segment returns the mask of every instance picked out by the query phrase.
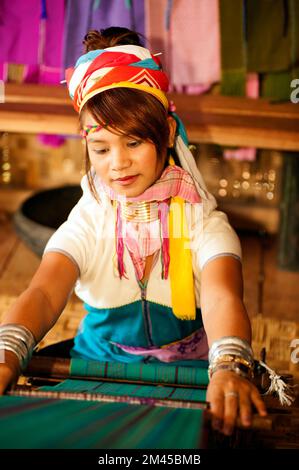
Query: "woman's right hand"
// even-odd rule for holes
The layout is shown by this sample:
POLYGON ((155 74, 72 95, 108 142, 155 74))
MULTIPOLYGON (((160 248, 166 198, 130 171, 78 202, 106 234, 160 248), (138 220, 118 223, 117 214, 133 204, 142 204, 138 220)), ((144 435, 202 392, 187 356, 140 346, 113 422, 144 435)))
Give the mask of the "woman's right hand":
POLYGON ((17 381, 20 374, 19 360, 13 352, 4 350, 6 351, 0 351, 0 354, 4 356, 4 362, 0 362, 0 395, 3 395, 7 389, 11 388, 17 381))

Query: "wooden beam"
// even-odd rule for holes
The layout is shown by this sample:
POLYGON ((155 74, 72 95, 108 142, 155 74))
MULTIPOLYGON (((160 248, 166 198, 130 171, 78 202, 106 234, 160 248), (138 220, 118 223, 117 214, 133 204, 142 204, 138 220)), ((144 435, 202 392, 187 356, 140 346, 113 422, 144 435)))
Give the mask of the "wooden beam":
MULTIPOLYGON (((299 104, 287 103, 273 103, 267 100, 209 95, 194 96, 181 94, 169 94, 169 98, 175 102, 179 114, 186 126, 190 141, 201 143, 211 143, 228 146, 251 146, 278 150, 299 151, 299 104)), ((0 131, 15 132, 59 134, 78 134, 78 117, 73 109, 66 87, 28 84, 9 84, 5 84, 5 103, 0 104, 0 131)))
POLYGON ((71 135, 78 134, 79 129, 78 120, 78 116, 74 109, 66 87, 54 85, 25 84, 7 83, 4 90, 5 102, 0 105, 0 131, 27 133, 41 133, 71 135))
POLYGON ((299 105, 291 103, 273 103, 264 99, 255 99, 206 95, 195 96, 178 94, 170 94, 169 98, 175 102, 179 114, 186 126, 190 141, 202 143, 211 143, 228 146, 250 146, 278 150, 299 151, 299 105))
POLYGON ((52 85, 32 84, 5 83, 4 88, 5 103, 19 103, 17 104, 26 103, 32 105, 40 104, 59 105, 64 105, 71 106, 71 101, 65 86, 52 85))
POLYGON ((282 151, 281 150, 299 152, 299 129, 297 131, 274 129, 264 129, 248 126, 218 125, 212 122, 205 125, 188 124, 188 120, 185 120, 188 135, 190 142, 214 144, 231 147, 236 147, 240 146, 247 147, 255 147, 263 149, 268 149, 282 151))
POLYGON ((55 107, 49 105, 47 111, 40 106, 22 105, 18 105, 14 106, 5 104, 0 106, 0 131, 4 131, 14 133, 32 133, 30 134, 40 133, 70 135, 74 135, 78 134, 78 117, 73 109, 69 107, 58 107, 55 113, 55 107))

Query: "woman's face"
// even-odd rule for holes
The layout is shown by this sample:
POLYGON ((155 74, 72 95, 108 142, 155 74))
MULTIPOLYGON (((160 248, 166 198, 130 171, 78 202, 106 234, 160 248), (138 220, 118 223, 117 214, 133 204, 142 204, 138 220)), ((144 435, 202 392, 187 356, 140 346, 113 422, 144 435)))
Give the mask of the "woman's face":
MULTIPOLYGON (((118 194, 129 197, 135 197, 140 195, 156 181, 161 175, 165 165, 166 151, 165 155, 158 159, 156 148, 153 143, 124 135, 118 135, 105 128, 87 135, 86 140, 90 161, 98 177, 118 194)), ((84 125, 97 125, 97 123, 90 113, 86 113, 84 117, 84 125)))

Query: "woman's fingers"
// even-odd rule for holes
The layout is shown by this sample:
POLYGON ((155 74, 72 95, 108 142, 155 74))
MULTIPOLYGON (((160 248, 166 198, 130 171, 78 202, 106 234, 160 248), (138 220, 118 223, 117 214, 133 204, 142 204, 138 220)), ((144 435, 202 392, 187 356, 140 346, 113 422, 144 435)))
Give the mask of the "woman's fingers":
POLYGON ((252 422, 253 404, 261 416, 267 416, 266 407, 257 389, 252 383, 247 380, 230 373, 221 373, 217 372, 211 380, 208 388, 207 399, 210 403, 210 408, 212 415, 212 424, 213 428, 221 431, 227 435, 231 434, 236 424, 238 416, 242 425, 246 427, 250 426, 252 422))
POLYGON ((238 413, 239 403, 239 393, 233 390, 229 390, 224 393, 224 417, 223 430, 224 434, 229 435, 233 432, 238 413))
POLYGON ((242 393, 240 396, 240 407, 239 405, 240 411, 240 419, 243 426, 250 426, 252 421, 252 405, 249 393, 242 393))
POLYGON ((215 392, 210 393, 208 399, 210 403, 210 410, 212 414, 212 427, 216 430, 223 432, 228 435, 232 433, 238 414, 239 402, 238 393, 233 391, 220 392, 213 391, 215 392))
POLYGON ((267 411, 266 406, 257 389, 254 387, 251 392, 251 399, 256 408, 260 415, 261 416, 263 417, 267 415, 267 411))
POLYGON ((211 391, 210 396, 208 400, 210 403, 210 410, 212 414, 212 425, 215 430, 221 430, 223 421, 224 401, 224 397, 222 392, 220 390, 219 392, 215 391, 211 391))

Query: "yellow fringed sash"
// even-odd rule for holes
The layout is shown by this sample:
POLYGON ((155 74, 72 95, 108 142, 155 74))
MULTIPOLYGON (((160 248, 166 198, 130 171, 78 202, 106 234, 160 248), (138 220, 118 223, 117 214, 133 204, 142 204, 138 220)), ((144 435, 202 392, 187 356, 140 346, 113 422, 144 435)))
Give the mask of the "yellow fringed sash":
MULTIPOLYGON (((182 198, 177 196, 172 198, 169 211, 169 253, 170 259, 169 270, 171 290, 172 307, 174 315, 181 320, 195 320, 196 316, 196 308, 194 286, 192 259, 190 247, 190 240, 188 234, 188 229, 185 210, 185 202, 182 198)), ((175 165, 173 157, 169 156, 169 165, 175 165)))
POLYGON ((185 210, 185 201, 180 197, 172 197, 169 212, 169 251, 170 259, 169 270, 171 289, 172 307, 174 315, 181 320, 195 320, 196 316, 196 311, 192 259, 185 210))

